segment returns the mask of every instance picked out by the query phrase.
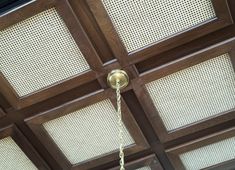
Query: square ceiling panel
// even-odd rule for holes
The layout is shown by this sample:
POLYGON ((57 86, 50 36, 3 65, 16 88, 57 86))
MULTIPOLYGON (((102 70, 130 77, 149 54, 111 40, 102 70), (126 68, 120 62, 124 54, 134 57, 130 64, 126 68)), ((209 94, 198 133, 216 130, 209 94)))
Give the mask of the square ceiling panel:
POLYGON ((235 137, 234 137, 215 143, 196 149, 185 153, 180 154, 179 156, 186 170, 196 170, 206 168, 224 162, 235 159, 235 137))
POLYGON ((90 69, 88 64, 64 22, 55 9, 51 8, 34 16, 1 31, 0 40, 1 47, 0 70, 4 76, 19 96, 21 97, 32 93, 64 80, 75 76, 85 71, 90 69))
MULTIPOLYGON (((117 122, 118 118, 114 107, 109 99, 106 99, 94 104, 70 113, 66 115, 52 120, 47 122, 43 123, 43 126, 53 140, 62 152, 70 162, 70 163, 75 164, 92 159, 118 151, 119 146, 118 129, 118 124, 117 122)), ((135 142, 130 135, 126 128, 124 126, 124 136, 125 146, 135 145, 135 142)))
POLYGON ((204 23, 216 18, 215 10, 214 9, 211 0, 168 0, 158 0, 160 1, 152 0, 145 1, 143 0, 135 1, 133 0, 127 1, 105 0, 101 0, 119 36, 122 41, 128 52, 131 52, 162 40, 167 38, 173 35, 178 34, 193 27, 204 23))
POLYGON ((31 161, 24 153, 11 137, 7 137, 0 140, 0 154, 1 152, 0 159, 0 169, 3 170, 37 170, 36 166, 31 162, 31 161))
POLYGON ((203 169, 222 169, 226 170, 230 169, 234 169, 235 153, 235 136, 234 138, 235 132, 235 128, 233 127, 228 129, 211 134, 202 137, 174 147, 166 150, 167 155, 176 169, 194 170, 203 169))
POLYGON ((235 108, 235 75, 233 67, 230 58, 229 54, 224 54, 212 59, 203 62, 193 66, 174 73, 159 79, 146 84, 146 88, 167 130, 169 131, 212 117, 221 113, 235 108))
MULTIPOLYGON (((79 169, 90 169, 109 162, 112 161, 118 160, 119 144, 119 128, 117 112, 114 106, 116 102, 115 98, 116 94, 111 88, 106 90, 101 90, 96 92, 69 102, 60 107, 53 108, 33 117, 25 119, 25 121, 38 138, 43 144, 49 152, 60 165, 64 169, 76 168, 79 169)), ((128 155, 142 151, 150 147, 146 140, 133 116, 123 98, 121 98, 122 104, 122 111, 123 115, 122 117, 124 125, 123 134, 125 150, 125 155, 128 155)))

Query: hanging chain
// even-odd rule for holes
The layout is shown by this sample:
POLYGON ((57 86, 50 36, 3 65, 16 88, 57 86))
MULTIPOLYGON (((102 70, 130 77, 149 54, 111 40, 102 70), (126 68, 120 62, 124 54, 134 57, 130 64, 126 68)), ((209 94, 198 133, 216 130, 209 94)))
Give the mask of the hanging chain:
POLYGON ((116 83, 117 90, 116 88, 117 102, 117 112, 118 118, 119 134, 119 140, 120 144, 119 149, 120 165, 120 170, 125 170, 124 165, 124 145, 123 130, 122 114, 121 111, 121 102, 120 87, 120 83, 118 80, 116 83))

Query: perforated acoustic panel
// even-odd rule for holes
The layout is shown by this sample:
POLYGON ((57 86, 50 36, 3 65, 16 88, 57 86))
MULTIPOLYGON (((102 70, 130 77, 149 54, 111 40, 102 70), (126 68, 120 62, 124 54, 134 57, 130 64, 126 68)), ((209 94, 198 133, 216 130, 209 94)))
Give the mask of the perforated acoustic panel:
POLYGON ((148 166, 146 166, 141 168, 135 169, 138 170, 150 170, 152 169, 148 166))
POLYGON ((216 17, 213 6, 210 0, 157 0, 147 0, 149 1, 141 0, 136 1, 134 0, 123 1, 111 0, 102 0, 105 8, 115 28, 127 50, 129 52, 136 50, 166 38, 174 34, 178 33, 216 17))
MULTIPOLYGON (((86 160, 98 157, 105 154, 118 150, 119 146, 117 115, 115 109, 110 100, 107 99, 76 111, 64 116, 50 121, 43 124, 44 127, 48 133, 60 149, 71 163, 74 164, 79 163, 86 160)), ((125 147, 135 143, 125 127, 124 126, 124 133, 125 147)))
POLYGON ((182 162, 187 170, 196 170, 201 169, 224 162, 230 160, 235 159, 235 137, 234 137, 216 143, 199 148, 182 154, 181 153, 180 158, 182 162))
POLYGON ((11 137, 7 137, 0 140, 0 169, 3 170, 37 170, 37 169, 33 163, 31 161, 24 153, 20 148, 14 141, 11 137))
POLYGON ((189 68, 182 70, 162 78, 146 84, 146 87, 159 114, 161 118, 164 123, 167 130, 171 130, 205 119, 213 116, 228 110, 235 108, 235 75, 230 58, 228 54, 225 54, 206 61, 189 68))
POLYGON ((54 8, 52 8, 36 15, 28 19, 1 31, 0 38, 1 49, 0 66, 0 70, 12 86, 19 96, 24 96, 58 82, 79 74, 89 69, 89 66, 65 24, 54 8))

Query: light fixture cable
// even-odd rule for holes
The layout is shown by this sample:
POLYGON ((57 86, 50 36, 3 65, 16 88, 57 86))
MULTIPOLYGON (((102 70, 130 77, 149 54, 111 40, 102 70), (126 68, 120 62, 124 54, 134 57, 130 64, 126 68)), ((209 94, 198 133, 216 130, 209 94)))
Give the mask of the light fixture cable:
POLYGON ((118 81, 116 82, 117 90, 116 88, 117 104, 117 112, 118 118, 119 134, 119 140, 120 144, 119 149, 120 165, 120 170, 125 170, 124 163, 125 165, 124 156, 125 156, 124 153, 124 146, 123 129, 122 115, 121 110, 121 101, 120 86, 120 82, 118 81))

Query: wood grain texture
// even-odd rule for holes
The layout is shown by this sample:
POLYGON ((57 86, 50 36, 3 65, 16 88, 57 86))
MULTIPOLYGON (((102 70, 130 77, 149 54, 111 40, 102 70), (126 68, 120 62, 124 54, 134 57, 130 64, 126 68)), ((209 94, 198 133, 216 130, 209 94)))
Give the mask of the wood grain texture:
MULTIPOLYGON (((91 68, 91 70, 70 79, 65 80, 25 97, 19 98, 13 89, 1 73, 0 78, 0 138, 11 135, 27 155, 39 169, 65 170, 70 169, 90 169, 96 170, 117 169, 119 164, 117 153, 106 155, 79 165, 71 165, 65 157, 43 129, 41 123, 69 113, 69 111, 83 107, 105 98, 110 98, 115 104, 115 96, 114 91, 110 90, 106 81, 107 74, 114 69, 124 69, 130 77, 130 83, 127 88, 122 90, 122 98, 125 123, 135 138, 138 146, 134 146, 126 151, 127 169, 134 169, 143 165, 149 165, 154 169, 164 169, 168 170, 183 169, 183 166, 179 159, 178 154, 234 135, 234 130, 230 130, 235 125, 235 108, 210 119, 190 125, 184 128, 168 133, 162 122, 144 85, 148 82, 152 81, 215 57, 228 51, 235 71, 235 26, 234 22, 235 16, 235 0, 212 0, 217 17, 216 19, 171 37, 166 40, 138 50, 131 53, 127 52, 112 24, 108 15, 103 6, 101 0, 37 0, 4 16, 0 16, 0 31, 5 29, 50 8, 55 7, 65 23, 78 46, 81 50, 91 68)), ((206 169, 214 169, 235 168, 234 159, 206 169)))

